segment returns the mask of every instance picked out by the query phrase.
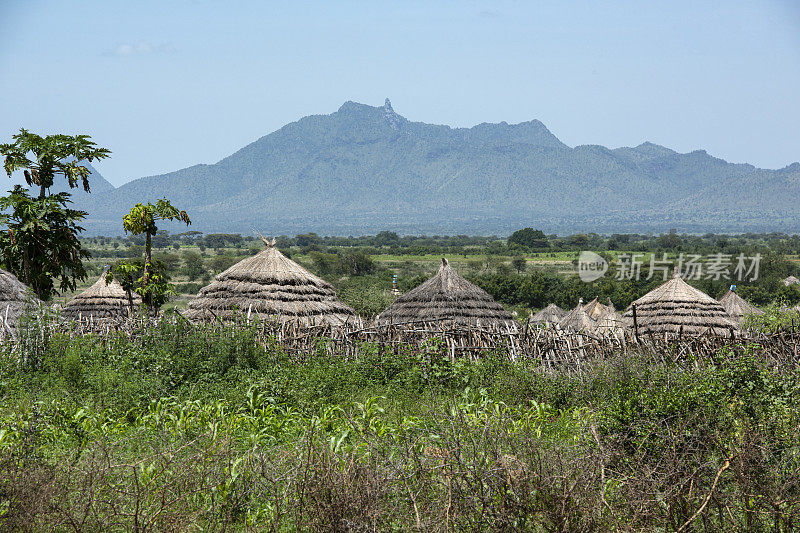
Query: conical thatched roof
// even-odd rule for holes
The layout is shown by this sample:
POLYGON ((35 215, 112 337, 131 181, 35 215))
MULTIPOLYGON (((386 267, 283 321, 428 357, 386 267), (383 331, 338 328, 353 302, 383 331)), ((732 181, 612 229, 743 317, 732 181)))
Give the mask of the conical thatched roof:
POLYGON ((624 317, 632 317, 632 306, 636 305, 636 320, 639 333, 673 333, 696 334, 707 332, 720 335, 728 333, 737 327, 720 303, 696 288, 692 287, 677 275, 633 303, 624 317))
POLYGON ((20 316, 25 310, 35 308, 41 303, 32 293, 28 287, 19 280, 10 272, 0 269, 0 319, 10 327, 15 328, 19 320, 20 316))
POLYGON ((590 302, 584 306, 584 310, 589 317, 593 320, 597 321, 608 311, 608 307, 599 302, 598 296, 590 302))
POLYGON ((529 320, 530 323, 544 323, 557 324, 566 316, 567 312, 555 304, 549 304, 549 305, 532 316, 529 320))
POLYGON ((585 312, 585 307, 582 299, 580 299, 578 305, 567 314, 558 324, 561 328, 568 331, 585 332, 589 333, 593 332, 596 325, 595 321, 585 312))
POLYGON ((262 317, 274 317, 280 320, 298 322, 304 325, 325 324, 339 325, 359 321, 354 311, 337 298, 333 286, 283 255, 275 246, 275 240, 268 241, 262 237, 266 249, 237 263, 215 277, 212 283, 202 288, 196 298, 189 303, 186 315, 191 320, 227 319, 242 314, 253 314, 262 317))
POLYGON ((800 279, 792 275, 791 275, 781 281, 783 281, 784 286, 788 286, 796 284, 800 284, 800 279))
POLYGON ((446 259, 442 259, 442 264, 436 275, 412 290, 400 296, 376 318, 376 323, 380 325, 417 323, 438 324, 446 322, 486 326, 496 326, 516 329, 516 325, 511 314, 507 311, 486 292, 463 278, 451 267, 446 259))
POLYGON ((742 298, 733 290, 729 290, 719 301, 730 317, 739 326, 743 321, 745 316, 750 314, 761 315, 765 313, 742 298))
POLYGON ((629 329, 628 323, 624 317, 615 310, 614 306, 611 304, 606 307, 606 312, 599 318, 595 327, 595 330, 599 333, 621 332, 629 329))
POLYGON ((113 319, 122 318, 136 312, 142 301, 141 296, 133 291, 131 297, 135 308, 131 309, 126 292, 120 283, 114 278, 110 283, 106 283, 106 272, 104 271, 95 283, 84 291, 77 295, 63 307, 62 313, 66 318, 74 319, 91 317, 95 319, 113 319))

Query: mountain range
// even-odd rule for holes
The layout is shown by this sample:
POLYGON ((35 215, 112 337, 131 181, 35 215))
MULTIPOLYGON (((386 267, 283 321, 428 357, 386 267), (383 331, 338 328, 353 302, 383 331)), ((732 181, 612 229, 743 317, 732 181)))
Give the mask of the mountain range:
POLYGON ((307 116, 253 142, 213 165, 200 164, 166 174, 137 179, 115 189, 97 174, 92 193, 75 195, 75 205, 89 213, 85 225, 89 234, 120 235, 122 216, 136 203, 166 197, 191 215, 194 230, 206 232, 285 234, 307 233, 354 235, 390 230, 410 234, 506 234, 528 225, 549 233, 596 232, 664 232, 672 228, 689 232, 800 231, 800 163, 777 170, 760 169, 748 164, 731 164, 700 150, 684 154, 647 142, 635 147, 611 149, 598 145, 566 146, 537 119, 519 124, 483 123, 467 129, 409 121, 394 111, 388 99, 380 108, 347 101, 333 114, 307 116))

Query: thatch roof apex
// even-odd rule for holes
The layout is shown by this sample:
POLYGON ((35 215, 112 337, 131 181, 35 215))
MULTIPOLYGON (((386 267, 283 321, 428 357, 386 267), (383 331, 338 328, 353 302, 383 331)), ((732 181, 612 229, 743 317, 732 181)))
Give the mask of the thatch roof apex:
POLYGON ((599 302, 599 297, 595 297, 593 300, 584 306, 584 310, 590 318, 594 320, 598 320, 608 311, 608 307, 599 302))
POLYGON ((681 301, 717 304, 716 300, 685 282, 682 278, 676 275, 666 282, 633 302, 637 307, 647 303, 659 301, 681 301))
POLYGON ((268 248, 273 247, 275 246, 277 242, 277 238, 273 237, 272 239, 268 239, 259 233, 257 233, 257 234, 264 245, 268 248))

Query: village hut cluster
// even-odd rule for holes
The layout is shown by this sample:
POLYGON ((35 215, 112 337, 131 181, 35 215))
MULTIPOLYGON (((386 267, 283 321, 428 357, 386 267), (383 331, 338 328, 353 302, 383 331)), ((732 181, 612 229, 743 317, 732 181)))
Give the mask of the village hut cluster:
POLYGON ((747 315, 758 315, 764 312, 737 295, 734 286, 718 301, 688 284, 676 273, 671 279, 632 303, 623 315, 617 312, 610 300, 604 305, 596 298, 586 305, 581 298, 575 308, 566 312, 552 304, 530 318, 530 322, 567 331, 599 335, 632 333, 645 335, 654 334, 695 335, 702 334, 729 335, 742 328, 747 315))
MULTIPOLYGON (((332 285, 307 270, 281 253, 272 241, 263 238, 264 250, 237 263, 221 273, 192 300, 183 316, 192 321, 225 321, 239 317, 272 319, 304 326, 362 326, 363 322, 354 310, 339 300, 332 285)), ((687 283, 677 275, 632 303, 624 313, 617 312, 610 299, 603 303, 597 297, 585 304, 581 298, 573 309, 566 311, 552 303, 528 319, 528 326, 601 336, 669 334, 676 335, 731 335, 742 326, 747 316, 764 313, 738 295, 734 286, 718 301, 687 283)), ((486 292, 459 275, 445 258, 434 276, 409 292, 398 296, 371 324, 376 327, 399 327, 430 331, 448 327, 475 327, 511 333, 520 331, 521 326, 509 312, 486 292)), ((133 316, 143 302, 138 295, 125 290, 122 285, 104 272, 95 283, 64 306, 62 315, 69 320, 113 321, 133 316)), ((5 329, 11 331, 25 309, 41 304, 13 274, 0 270, 0 318, 5 329)), ((800 283, 795 277, 784 279, 784 284, 800 283)))

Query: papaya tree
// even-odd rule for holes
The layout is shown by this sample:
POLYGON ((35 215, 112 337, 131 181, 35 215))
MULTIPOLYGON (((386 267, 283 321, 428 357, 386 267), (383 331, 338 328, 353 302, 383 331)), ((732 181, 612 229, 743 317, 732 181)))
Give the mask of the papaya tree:
POLYGON ((39 198, 44 198, 47 194, 47 190, 54 185, 57 176, 65 177, 70 188, 82 187, 86 192, 90 192, 89 178, 91 171, 81 163, 85 161, 91 162, 109 157, 111 153, 108 149, 98 147, 87 134, 71 136, 62 134, 43 136, 31 133, 23 128, 13 138, 14 142, 7 144, 0 144, 0 153, 4 158, 4 168, 10 178, 14 171, 22 170, 27 184, 39 187, 39 198))
POLYGON ((152 237, 158 232, 157 221, 178 221, 190 226, 191 222, 187 213, 173 206, 168 199, 164 198, 158 200, 155 205, 151 203, 143 204, 138 202, 123 218, 123 228, 127 234, 139 235, 144 234, 145 238, 145 257, 140 286, 140 292, 146 305, 152 310, 157 302, 154 298, 168 290, 164 277, 159 273, 153 273, 151 249, 152 245, 152 237))
POLYGON ((0 198, 0 221, 5 227, 0 233, 0 264, 30 286, 40 299, 47 300, 57 293, 54 280, 60 279, 59 290, 64 291, 75 290, 77 282, 87 277, 81 260, 89 257, 89 253, 82 249, 78 236, 84 229, 79 225, 87 213, 69 208, 70 193, 47 194, 59 176, 66 180, 70 188, 81 187, 86 191, 90 191, 89 177, 92 172, 81 162, 102 159, 110 156, 110 151, 99 147, 86 135, 71 136, 61 134, 42 137, 22 129, 13 138, 13 143, 0 144, 0 153, 4 160, 4 169, 10 178, 15 171, 23 171, 27 185, 39 187, 38 196, 31 196, 27 188, 17 185, 6 197, 0 198))

